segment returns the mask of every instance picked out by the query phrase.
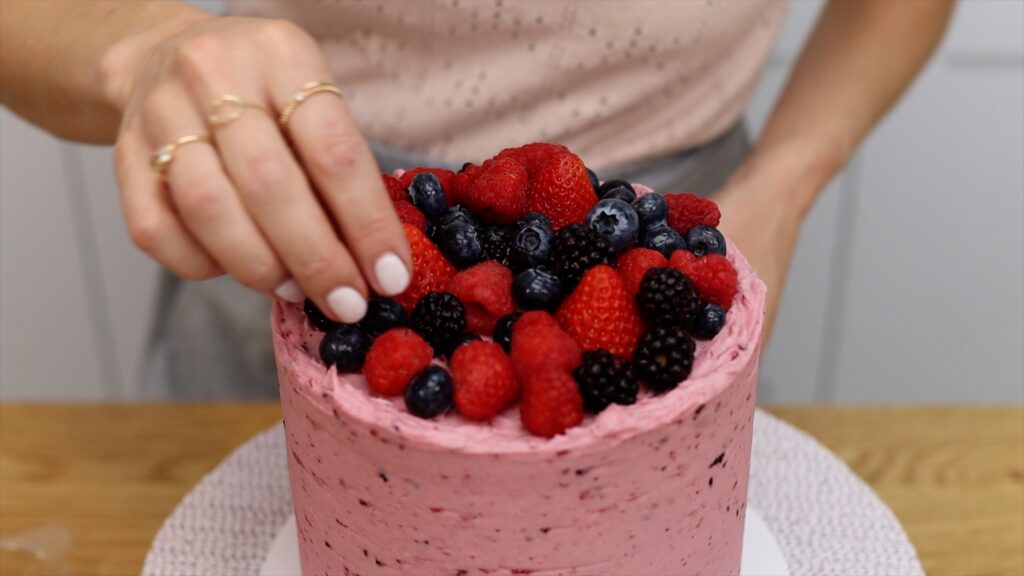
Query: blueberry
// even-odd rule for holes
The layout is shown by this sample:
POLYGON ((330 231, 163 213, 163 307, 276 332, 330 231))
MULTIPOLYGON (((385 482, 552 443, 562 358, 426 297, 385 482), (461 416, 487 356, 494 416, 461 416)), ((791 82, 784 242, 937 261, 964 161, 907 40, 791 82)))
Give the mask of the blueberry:
POLYGON ((514 312, 500 318, 496 324, 492 336, 493 340, 501 345, 507 353, 511 351, 511 343, 513 330, 515 323, 523 313, 520 312, 514 312))
POLYGON ((449 373, 443 368, 439 366, 428 366, 411 381, 404 394, 406 407, 410 413, 422 418, 432 418, 451 410, 453 403, 453 382, 449 373))
POLYGON ((460 204, 448 208, 444 210, 439 218, 439 223, 442 227, 455 221, 465 221, 476 225, 476 221, 469 209, 464 205, 460 204))
POLYGON ((602 199, 616 199, 621 200, 627 203, 632 203, 635 199, 635 194, 624 188, 616 188, 605 195, 602 199))
POLYGON ((429 239, 436 244, 437 242, 437 236, 438 228, 431 220, 426 220, 424 230, 424 232, 429 239))
POLYGON ((674 251, 687 248, 685 242, 681 235, 673 229, 665 225, 645 230, 640 239, 640 246, 657 250, 661 252, 668 259, 674 251))
POLYGON ((478 341, 482 340, 481 336, 473 332, 465 331, 461 335, 450 341, 446 342, 442 345, 442 349, 437 351, 446 359, 450 361, 451 357, 459 347, 469 342, 478 341))
POLYGON ((721 306, 712 303, 708 303, 699 309, 697 315, 692 322, 690 332, 695 338, 703 340, 709 340, 715 337, 721 330, 724 326, 726 317, 726 312, 721 306))
POLYGON ((325 334, 321 342, 319 350, 322 361, 329 367, 333 365, 340 372, 344 373, 355 372, 362 368, 366 354, 371 344, 371 339, 359 326, 350 324, 341 324, 325 334))
POLYGON ((602 199, 611 197, 612 192, 616 194, 614 197, 622 199, 628 203, 630 203, 636 199, 636 194, 635 190, 631 184, 623 180, 611 180, 603 183, 598 190, 598 196, 602 199))
POLYGON ((516 303, 522 308, 528 310, 552 310, 558 306, 562 298, 560 279, 544 267, 538 266, 519 273, 514 280, 512 290, 516 303))
POLYGON ((446 195, 440 182, 434 174, 427 172, 421 172, 414 177, 408 189, 409 195, 414 206, 418 208, 427 218, 438 218, 447 206, 446 195))
POLYGON ((632 205, 638 216, 641 228, 645 230, 662 227, 667 225, 668 206, 666 201, 662 195, 653 193, 649 193, 636 199, 632 205))
POLYGON ((716 228, 705 225, 697 225, 686 232, 684 239, 687 249, 694 253, 697 257, 701 257, 707 254, 718 254, 724 256, 726 255, 726 243, 723 235, 716 228))
POLYGON ((397 301, 391 298, 375 296, 369 300, 366 315, 359 325, 371 336, 376 336, 386 331, 396 327, 408 325, 408 318, 405 311, 397 301))
POLYGON ((337 326, 339 324, 332 320, 323 313, 315 304, 312 300, 306 299, 304 303, 304 312, 311 325, 316 329, 320 331, 325 332, 337 326))
POLYGON ((448 260, 458 268, 466 268, 480 261, 483 251, 481 239, 477 228, 473 223, 462 220, 457 220, 438 228, 437 237, 437 245, 448 260))
POLYGON ((519 271, 531 268, 546 263, 551 255, 554 245, 554 233, 547 218, 539 214, 529 214, 521 219, 517 225, 512 248, 512 258, 513 269, 519 271))
POLYGON ((595 172, 589 168, 586 168, 586 172, 589 180, 596 194, 600 188, 600 182, 595 172))
POLYGON ((600 201, 591 209, 586 218, 587 226, 605 238, 617 252, 627 249, 635 244, 638 236, 639 222, 636 212, 628 203, 617 199, 605 199, 600 201))

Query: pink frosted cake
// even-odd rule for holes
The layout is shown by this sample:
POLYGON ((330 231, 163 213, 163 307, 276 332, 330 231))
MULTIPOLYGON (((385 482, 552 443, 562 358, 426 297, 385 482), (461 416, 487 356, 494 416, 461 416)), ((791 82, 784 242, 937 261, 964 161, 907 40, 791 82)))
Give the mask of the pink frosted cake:
MULTIPOLYGON (((481 574, 738 575, 745 512, 759 346, 765 288, 733 244, 727 243, 727 258, 736 272, 736 290, 721 330, 710 339, 697 341, 691 369, 683 382, 665 391, 641 386, 633 399, 592 410, 559 433, 539 436, 522 423, 514 401, 537 393, 527 386, 493 418, 464 417, 459 401, 460 375, 454 365, 456 397, 452 410, 427 418, 411 414, 401 396, 383 397, 361 372, 343 373, 324 365, 317 353, 324 335, 307 318, 302 306, 276 302, 272 321, 288 447, 288 458, 304 574, 379 574, 472 575, 481 574)), ((584 336, 580 348, 590 349, 584 336)), ((449 366, 437 358, 433 365, 449 366)))

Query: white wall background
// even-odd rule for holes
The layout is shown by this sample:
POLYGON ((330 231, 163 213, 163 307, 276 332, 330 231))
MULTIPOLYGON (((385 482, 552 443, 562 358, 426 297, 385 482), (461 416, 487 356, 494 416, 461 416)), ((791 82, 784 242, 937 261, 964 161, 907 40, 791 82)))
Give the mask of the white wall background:
MULTIPOLYGON (((903 100, 823 194, 805 225, 772 345, 763 362, 761 400, 775 402, 1024 402, 1024 2, 1017 0, 963 0, 938 55, 903 100)), ((0 109, 0 398, 136 399, 157 276, 157 267, 131 246, 122 224, 109 150, 61 143, 0 109)), ((749 116, 755 127, 761 126, 821 5, 820 1, 793 1, 780 41, 762 80, 749 116)))

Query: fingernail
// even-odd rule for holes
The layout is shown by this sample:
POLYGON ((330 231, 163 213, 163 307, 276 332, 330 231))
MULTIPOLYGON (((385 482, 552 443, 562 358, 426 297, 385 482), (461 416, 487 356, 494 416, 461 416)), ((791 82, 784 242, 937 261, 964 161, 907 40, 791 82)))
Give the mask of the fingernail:
POLYGON ((377 259, 374 270, 377 280, 385 296, 392 296, 402 293, 408 286, 410 279, 410 274, 404 262, 394 253, 388 252, 377 259))
POLYGON ((288 279, 281 283, 274 291, 275 296, 283 300, 294 303, 299 303, 303 302, 305 298, 305 294, 296 282, 292 279, 288 279))
POLYGON ((326 297, 327 302, 331 310, 339 320, 345 323, 353 323, 357 322, 363 318, 367 310, 367 303, 360 293, 351 287, 344 286, 332 290, 326 297))

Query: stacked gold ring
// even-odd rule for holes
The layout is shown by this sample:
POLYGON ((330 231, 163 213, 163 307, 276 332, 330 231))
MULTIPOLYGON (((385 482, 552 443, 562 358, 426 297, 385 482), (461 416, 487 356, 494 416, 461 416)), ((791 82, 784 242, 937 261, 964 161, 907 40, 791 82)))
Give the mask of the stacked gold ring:
POLYGON ((225 94, 213 100, 210 105, 211 110, 207 117, 210 124, 215 127, 220 127, 228 125, 241 117, 245 110, 249 108, 267 112, 267 109, 261 104, 244 100, 240 97, 232 94, 225 94))
POLYGON ((286 126, 292 116, 299 105, 306 101, 310 97, 319 93, 331 93, 343 98, 343 94, 337 86, 327 82, 314 81, 304 85, 293 95, 282 109, 279 118, 279 123, 282 127, 286 126))
POLYGON ((181 137, 157 149, 154 153, 151 159, 151 168, 161 177, 165 176, 170 166, 174 159, 175 152, 181 147, 191 143, 200 142, 211 142, 209 135, 201 134, 189 134, 181 137))

